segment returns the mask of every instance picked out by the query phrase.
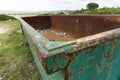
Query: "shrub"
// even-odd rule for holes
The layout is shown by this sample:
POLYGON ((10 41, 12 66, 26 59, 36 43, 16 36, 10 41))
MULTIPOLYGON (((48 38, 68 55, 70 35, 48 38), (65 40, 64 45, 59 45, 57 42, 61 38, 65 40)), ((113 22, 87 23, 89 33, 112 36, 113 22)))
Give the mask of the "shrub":
POLYGON ((14 18, 14 17, 2 14, 0 14, 0 21, 11 20, 9 19, 14 20, 16 20, 16 18, 14 18))

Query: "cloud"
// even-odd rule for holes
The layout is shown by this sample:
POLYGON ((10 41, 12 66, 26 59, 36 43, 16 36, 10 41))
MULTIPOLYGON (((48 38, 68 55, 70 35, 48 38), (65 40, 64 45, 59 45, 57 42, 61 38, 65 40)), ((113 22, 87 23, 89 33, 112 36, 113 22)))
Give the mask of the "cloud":
POLYGON ((0 10, 11 11, 11 10, 14 11, 43 11, 58 10, 75 10, 79 9, 80 10, 82 8, 86 8, 86 5, 90 2, 95 2, 99 4, 100 6, 100 8, 105 7, 120 7, 120 1, 118 0, 113 0, 115 1, 111 0, 112 1, 104 0, 1 0, 0 3, 0 10))

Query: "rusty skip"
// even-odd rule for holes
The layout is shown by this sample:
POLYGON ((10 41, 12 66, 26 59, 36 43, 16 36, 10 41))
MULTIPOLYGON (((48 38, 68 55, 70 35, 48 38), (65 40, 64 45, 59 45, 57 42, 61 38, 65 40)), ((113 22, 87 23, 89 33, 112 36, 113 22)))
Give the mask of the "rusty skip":
POLYGON ((119 58, 115 56, 118 55, 119 57, 120 48, 120 44, 119 40, 120 36, 120 16, 107 16, 103 16, 83 15, 85 16, 79 15, 53 15, 51 16, 39 16, 27 17, 19 18, 19 22, 20 21, 22 25, 21 27, 25 36, 28 41, 31 48, 32 53, 37 65, 40 72, 42 76, 43 80, 95 80, 117 80, 119 77, 118 71, 116 72, 120 65, 115 68, 118 63, 119 65, 119 58), (66 35, 59 36, 58 33, 63 33, 66 35), (113 78, 113 73, 117 74, 113 78), (106 69, 106 67, 110 69, 108 70, 103 70, 106 69), (43 32, 39 32, 40 29, 43 32))

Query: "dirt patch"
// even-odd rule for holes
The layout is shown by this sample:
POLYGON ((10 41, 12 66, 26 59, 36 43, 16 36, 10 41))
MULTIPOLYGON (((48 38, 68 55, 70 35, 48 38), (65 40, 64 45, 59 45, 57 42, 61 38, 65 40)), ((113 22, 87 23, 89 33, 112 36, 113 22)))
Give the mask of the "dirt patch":
POLYGON ((9 26, 5 24, 0 24, 0 34, 4 34, 10 29, 8 28, 9 26))

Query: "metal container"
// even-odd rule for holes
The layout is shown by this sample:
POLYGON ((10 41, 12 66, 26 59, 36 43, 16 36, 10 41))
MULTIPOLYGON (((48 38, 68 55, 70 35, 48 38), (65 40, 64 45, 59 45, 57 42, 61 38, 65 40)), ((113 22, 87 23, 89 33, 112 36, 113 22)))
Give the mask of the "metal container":
POLYGON ((84 15, 70 15, 72 16, 66 15, 53 15, 51 16, 39 16, 25 17, 19 18, 20 21, 22 25, 21 28, 29 44, 30 48, 43 80, 120 80, 120 16, 116 16, 112 15, 113 16, 107 15, 102 16, 84 15))

